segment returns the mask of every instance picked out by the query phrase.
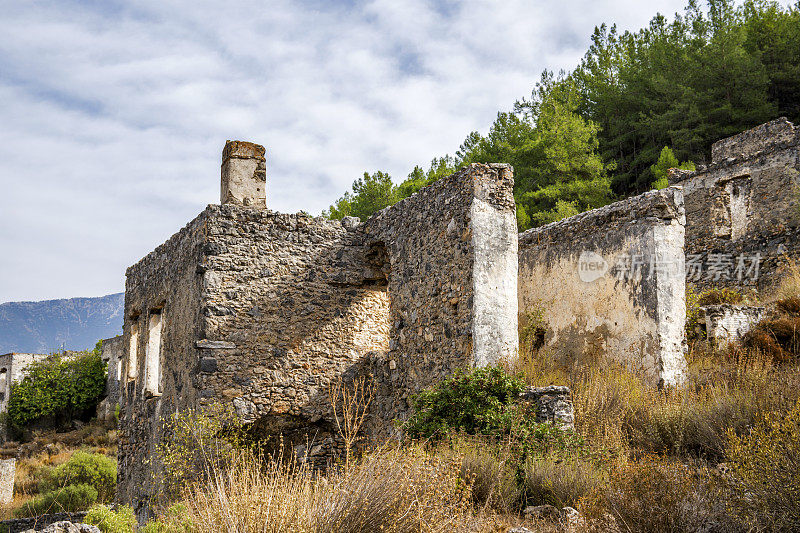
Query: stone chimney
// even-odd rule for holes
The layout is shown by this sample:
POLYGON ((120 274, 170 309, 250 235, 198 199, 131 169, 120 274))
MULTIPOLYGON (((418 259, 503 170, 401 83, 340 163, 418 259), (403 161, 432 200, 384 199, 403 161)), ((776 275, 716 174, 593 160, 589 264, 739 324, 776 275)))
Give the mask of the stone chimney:
POLYGON ((266 179, 266 171, 265 148, 259 144, 243 141, 233 141, 227 140, 222 155, 221 178, 221 203, 264 208, 266 207, 266 195, 265 191, 266 179))

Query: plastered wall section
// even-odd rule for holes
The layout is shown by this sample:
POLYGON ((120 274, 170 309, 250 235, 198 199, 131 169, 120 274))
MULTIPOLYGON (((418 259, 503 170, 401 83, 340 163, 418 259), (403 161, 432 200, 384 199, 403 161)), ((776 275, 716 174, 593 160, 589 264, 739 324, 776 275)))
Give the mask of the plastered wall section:
POLYGON ((669 183, 683 186, 687 221, 686 229, 687 281, 699 289, 717 287, 768 290, 778 283, 788 263, 800 257, 800 135, 793 124, 782 118, 715 143, 712 148, 712 163, 693 172, 672 170, 669 183))
POLYGON ((685 302, 683 247, 684 243, 684 212, 681 188, 669 188, 659 191, 654 191, 522 233, 519 239, 519 323, 523 339, 538 339, 543 345, 534 356, 555 357, 567 365, 588 357, 607 356, 643 373, 654 384, 679 384, 684 380, 685 364, 683 355, 685 302))

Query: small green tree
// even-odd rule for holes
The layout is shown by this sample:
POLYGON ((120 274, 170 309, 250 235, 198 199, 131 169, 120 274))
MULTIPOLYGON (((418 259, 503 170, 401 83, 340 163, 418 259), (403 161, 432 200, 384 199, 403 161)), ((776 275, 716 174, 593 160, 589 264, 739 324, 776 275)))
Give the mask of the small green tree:
POLYGON ((691 161, 679 162, 671 148, 665 145, 661 152, 657 162, 650 167, 652 173, 655 179, 651 186, 656 189, 663 189, 668 187, 668 177, 669 169, 676 168, 683 170, 696 170, 695 164, 691 161))
POLYGON ((395 203, 399 199, 396 188, 387 173, 379 171, 372 174, 365 172, 363 176, 352 183, 352 192, 347 192, 324 212, 323 216, 333 219, 341 219, 347 216, 355 216, 364 221, 375 212, 395 203))
POLYGON ((47 417, 55 417, 63 421, 71 420, 77 415, 94 407, 103 397, 106 379, 106 365, 99 354, 92 352, 85 352, 74 358, 65 358, 59 354, 55 354, 42 361, 36 361, 28 366, 28 373, 21 381, 12 384, 8 405, 9 420, 13 428, 20 429, 31 422, 47 417))

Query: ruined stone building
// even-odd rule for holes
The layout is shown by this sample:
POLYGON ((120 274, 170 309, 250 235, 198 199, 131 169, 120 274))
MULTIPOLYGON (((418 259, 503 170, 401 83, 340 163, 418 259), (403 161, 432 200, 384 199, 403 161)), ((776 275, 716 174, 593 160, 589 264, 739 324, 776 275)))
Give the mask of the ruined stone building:
POLYGON ((27 375, 26 369, 33 362, 43 360, 50 356, 46 354, 16 353, 11 353, 0 355, 0 413, 7 411, 8 401, 10 395, 12 383, 20 381, 27 375))
POLYGON ((711 163, 694 171, 672 170, 669 184, 683 186, 686 210, 686 271, 687 281, 701 288, 725 286, 765 289, 773 285, 787 261, 798 258, 800 233, 800 130, 783 117, 718 142, 712 146, 711 163))
MULTIPOLYGON (((672 173, 673 187, 637 196, 517 235, 512 169, 504 164, 471 165, 363 221, 349 217, 339 221, 267 210, 265 148, 248 142, 227 142, 221 161, 221 205, 210 205, 170 239, 127 270, 120 376, 119 500, 141 507, 158 491, 155 447, 163 436, 163 419, 178 411, 218 402, 233 406, 241 419, 270 435, 282 434, 302 460, 323 461, 338 451, 327 390, 330 381, 369 373, 377 384, 369 431, 378 436, 392 432, 391 420, 406 416, 411 395, 461 368, 488 365, 517 358, 519 337, 530 348, 568 361, 596 355, 608 356, 644 373, 653 385, 679 385, 684 378, 685 282, 695 259, 719 266, 720 255, 761 254, 759 285, 775 278, 778 263, 797 252, 798 135, 791 124, 782 119, 714 144, 712 164, 693 173, 672 173)), ((726 318, 710 312, 711 331, 741 331, 744 318, 726 318)), ((733 257, 727 281, 737 281, 733 257)))
POLYGON ((336 221, 299 214, 280 214, 265 208, 265 149, 247 142, 228 142, 223 153, 221 205, 209 205, 196 219, 127 271, 119 455, 119 499, 139 505, 156 491, 151 468, 163 418, 181 409, 219 401, 232 404, 243 421, 256 423, 268 433, 282 432, 297 447, 309 442, 308 461, 330 456, 335 445, 327 391, 328 383, 339 376, 365 372, 373 374, 379 389, 371 407, 375 432, 389 432, 391 419, 403 416, 409 395, 462 367, 489 364, 517 357, 517 239, 512 170, 506 165, 473 165, 378 213, 364 224, 353 218, 336 221))
POLYGON ((100 403, 97 408, 97 415, 100 420, 108 422, 114 420, 115 412, 119 401, 120 389, 119 391, 123 370, 122 366, 123 348, 123 335, 101 340, 101 359, 106 364, 107 370, 107 375, 105 391, 105 397, 100 403))

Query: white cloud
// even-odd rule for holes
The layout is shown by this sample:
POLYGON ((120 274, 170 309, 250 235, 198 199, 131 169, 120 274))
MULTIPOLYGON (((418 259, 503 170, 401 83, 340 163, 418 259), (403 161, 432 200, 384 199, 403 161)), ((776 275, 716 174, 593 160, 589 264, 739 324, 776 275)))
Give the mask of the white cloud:
POLYGON ((607 21, 634 28, 644 25, 657 9, 671 15, 684 1, 663 0, 653 3, 563 1, 551 2, 469 0, 438 2, 379 0, 351 3, 141 1, 135 2, 3 2, 0 25, 0 177, 2 181, 0 240, 0 301, 98 295, 123 290, 124 270, 196 215, 206 204, 218 201, 219 155, 225 139, 248 139, 268 146, 268 204, 275 210, 319 212, 337 198, 364 170, 388 170, 399 182, 414 165, 455 150, 470 130, 486 131, 498 109, 508 109, 517 98, 528 95, 542 69, 572 68, 583 53, 594 25, 607 21))

